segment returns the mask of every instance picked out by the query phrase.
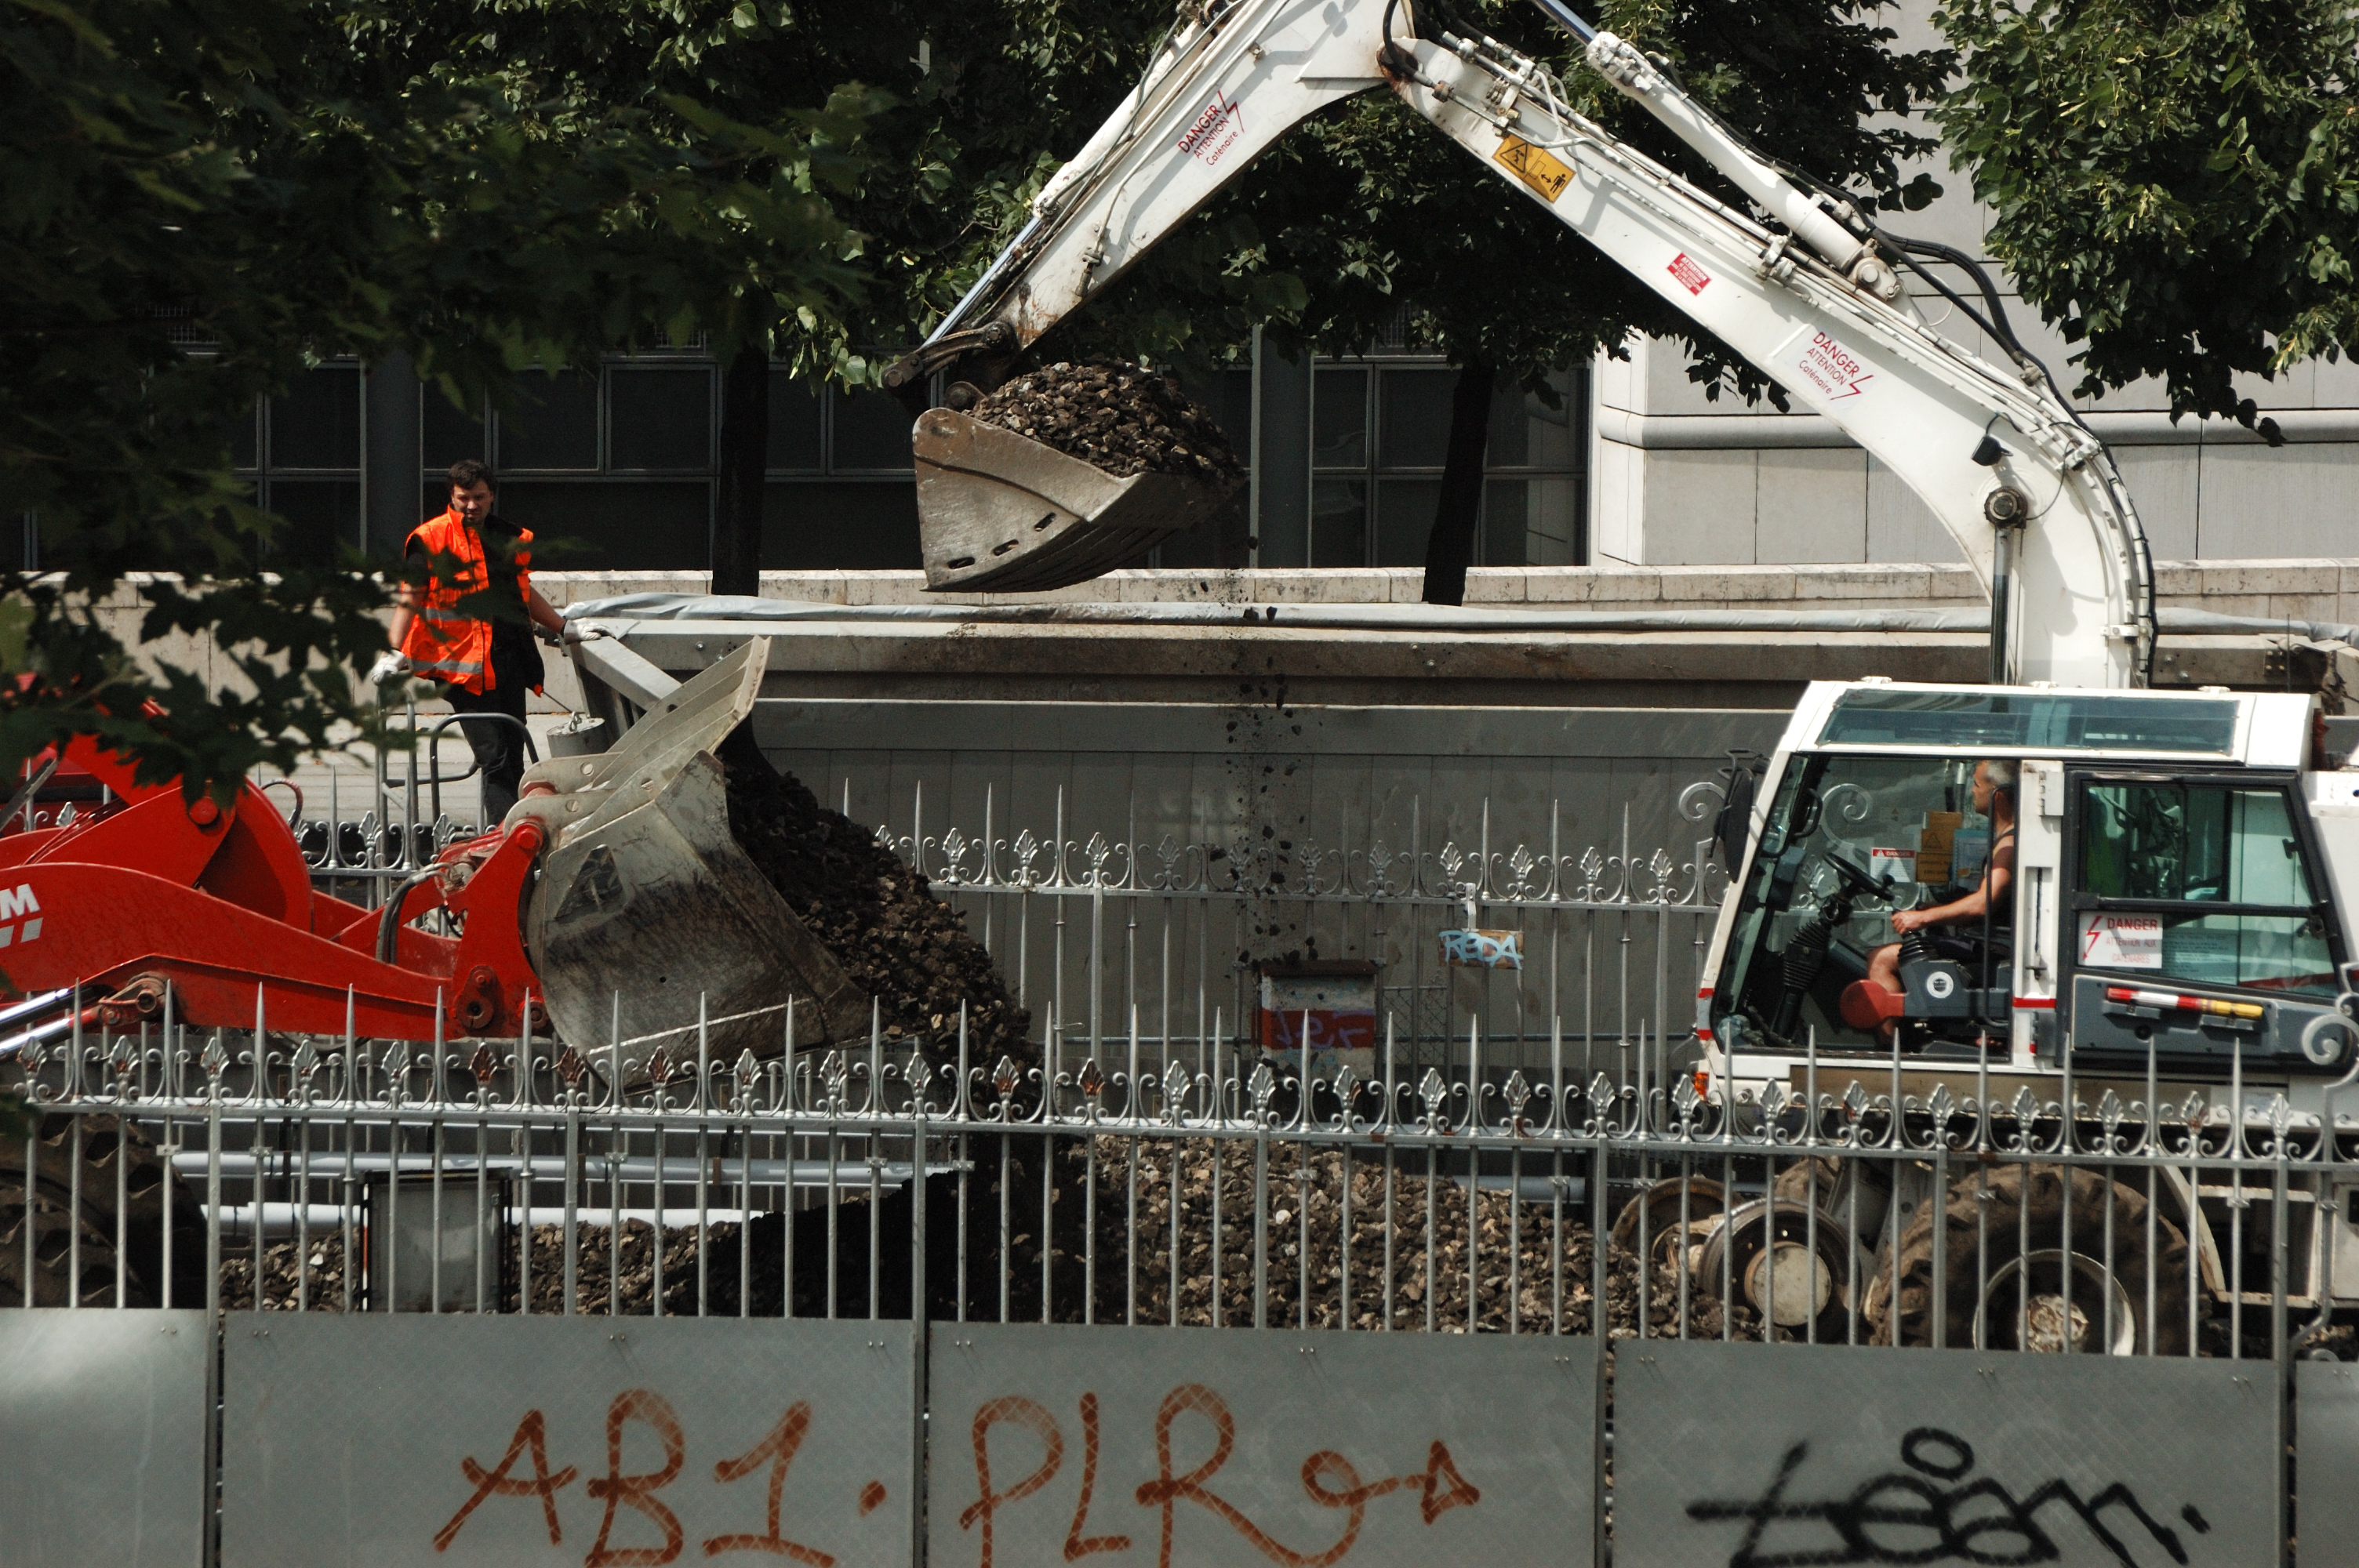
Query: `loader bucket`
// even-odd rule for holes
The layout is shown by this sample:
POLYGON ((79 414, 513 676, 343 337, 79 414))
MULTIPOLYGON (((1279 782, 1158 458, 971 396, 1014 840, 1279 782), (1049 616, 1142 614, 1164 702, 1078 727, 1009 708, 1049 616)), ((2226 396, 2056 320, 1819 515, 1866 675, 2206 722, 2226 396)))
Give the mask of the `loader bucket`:
POLYGON ((1176 533, 1216 527, 1243 487, 1150 471, 1123 479, 1033 439, 947 408, 935 408, 918 420, 913 439, 922 553, 929 591, 1039 592, 1087 580, 1130 561, 1176 533))
POLYGON ((526 795, 508 822, 527 816, 542 823, 549 842, 525 913, 525 935, 552 1023, 585 1054, 621 1039, 625 1055, 643 1064, 659 1048, 675 1063, 702 1046, 712 1061, 731 1062, 745 1049, 765 1056, 785 1048, 790 995, 796 1046, 859 1038, 868 1030, 870 1002, 765 878, 730 832, 723 770, 713 752, 752 708, 766 663, 768 642, 757 636, 677 689, 661 713, 649 713, 610 751, 595 756, 549 759, 526 773, 526 787, 544 783, 556 792, 526 795))

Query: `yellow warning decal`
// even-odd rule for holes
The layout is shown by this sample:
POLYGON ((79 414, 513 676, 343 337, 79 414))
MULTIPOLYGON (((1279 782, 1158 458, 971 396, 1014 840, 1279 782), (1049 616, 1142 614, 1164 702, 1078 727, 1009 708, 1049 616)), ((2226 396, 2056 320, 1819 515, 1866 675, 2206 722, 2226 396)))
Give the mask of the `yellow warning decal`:
POLYGON ((1512 135, 1505 135, 1494 156, 1495 159, 1550 202, 1554 202, 1572 178, 1571 167, 1549 153, 1512 135))

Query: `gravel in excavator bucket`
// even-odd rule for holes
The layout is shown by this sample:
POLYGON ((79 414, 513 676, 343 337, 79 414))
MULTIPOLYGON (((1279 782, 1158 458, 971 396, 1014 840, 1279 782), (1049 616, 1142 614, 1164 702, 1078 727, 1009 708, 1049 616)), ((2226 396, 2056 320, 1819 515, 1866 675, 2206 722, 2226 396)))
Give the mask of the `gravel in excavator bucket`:
POLYGON ((1242 487, 1150 470, 1122 479, 1040 442, 948 408, 934 408, 918 419, 914 438, 921 551, 929 591, 1039 592, 1085 581, 1123 565, 1180 532, 1213 529, 1242 487))
POLYGON ((549 759, 527 770, 510 827, 527 814, 541 822, 550 842, 525 914, 527 946, 545 990, 549 1015, 567 1039, 586 1047, 620 1038, 626 1056, 645 1064, 658 1048, 676 1063, 698 1050, 701 1019, 709 1059, 725 1064, 746 1049, 764 1056, 784 1049, 791 995, 795 1046, 864 1039, 872 1003, 762 874, 731 833, 723 769, 715 751, 753 708, 766 668, 768 640, 756 637, 683 685, 603 754, 549 759))

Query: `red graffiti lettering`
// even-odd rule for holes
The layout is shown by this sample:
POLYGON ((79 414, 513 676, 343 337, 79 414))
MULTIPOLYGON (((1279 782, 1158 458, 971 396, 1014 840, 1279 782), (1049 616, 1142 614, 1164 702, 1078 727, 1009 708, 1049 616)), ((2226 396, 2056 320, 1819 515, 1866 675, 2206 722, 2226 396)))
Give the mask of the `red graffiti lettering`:
POLYGON ((560 1543, 561 1532, 553 1499, 555 1492, 573 1480, 579 1472, 571 1465, 552 1474, 548 1467, 545 1421, 542 1411, 532 1410, 522 1418, 502 1459, 495 1468, 486 1473, 471 1455, 462 1460, 462 1470, 476 1490, 433 1538, 435 1552, 445 1552, 471 1514, 491 1496, 539 1496, 551 1544, 560 1543), (510 1471, 528 1449, 534 1474, 530 1480, 510 1479, 510 1471))
POLYGON ((649 1390, 626 1390, 612 1402, 605 1421, 609 1467, 605 1477, 592 1478, 585 1485, 589 1497, 605 1501, 605 1510, 597 1540, 585 1561, 585 1568, 654 1568, 675 1562, 684 1546, 684 1531, 676 1515, 652 1494, 674 1481, 683 1466, 685 1445, 680 1425, 668 1401, 649 1390), (660 1470, 627 1476, 621 1473, 623 1429, 633 1419, 642 1420, 656 1430, 663 1445, 666 1462, 660 1470), (609 1540, 620 1507, 628 1507, 645 1515, 665 1533, 663 1547, 610 1549, 609 1540))
POLYGON ((1021 1396, 1006 1396, 981 1406, 973 1421, 972 1438, 978 1480, 979 1498, 960 1513, 961 1529, 972 1528, 979 1519, 982 1523, 980 1568, 992 1568, 994 1558, 994 1519, 998 1508, 1035 1493, 1047 1485, 1061 1465, 1065 1441, 1052 1415, 1037 1401, 1021 1396), (994 1492, 986 1442, 990 1427, 1005 1422, 1035 1432, 1044 1443, 1045 1455, 1037 1470, 1003 1492, 994 1492))
POLYGON ((1094 1392, 1083 1392, 1079 1404, 1084 1436, 1083 1471, 1080 1498, 1064 1545, 1064 1558, 1069 1563, 1092 1553, 1127 1551, 1133 1542, 1127 1535, 1085 1537, 1082 1534, 1093 1496, 1095 1476, 1100 1449, 1098 1401, 1094 1392))
POLYGON ((1307 1497, 1321 1506, 1348 1513, 1340 1539, 1318 1554, 1293 1551, 1265 1532, 1235 1508, 1203 1485, 1227 1463, 1234 1445, 1234 1417, 1218 1393, 1201 1385, 1190 1384, 1172 1389, 1158 1409, 1155 1429, 1159 1478, 1137 1488, 1137 1502, 1162 1509, 1159 1568, 1171 1568, 1175 1507, 1183 1498, 1211 1510, 1281 1568, 1328 1568, 1348 1553, 1364 1525, 1366 1505, 1374 1498, 1414 1487, 1423 1489, 1422 1513, 1428 1525, 1451 1508, 1476 1503, 1481 1494, 1460 1476, 1441 1442, 1431 1444, 1425 1471, 1364 1483, 1344 1455, 1331 1450, 1312 1454, 1301 1466, 1300 1479, 1307 1497), (1184 1476, 1172 1474, 1170 1428, 1176 1417, 1191 1410, 1205 1416, 1214 1426, 1216 1440, 1212 1455, 1184 1476), (1332 1488, 1321 1483, 1329 1477, 1339 1484, 1332 1488))
POLYGON ((809 1401, 798 1401, 763 1441, 740 1458, 715 1463, 715 1481, 731 1484, 768 1464, 766 1531, 764 1535, 736 1534, 712 1538, 703 1542, 703 1554, 712 1556, 733 1552, 750 1551, 787 1557, 817 1568, 832 1568, 835 1560, 832 1555, 783 1538, 780 1530, 781 1498, 788 1469, 810 1425, 811 1412, 809 1401))
POLYGON ((1420 1508, 1424 1522, 1430 1526, 1443 1513, 1455 1507, 1471 1506, 1480 1501, 1481 1492, 1460 1475, 1444 1444, 1437 1439, 1430 1444, 1428 1465, 1424 1476, 1420 1508), (1443 1489, 1444 1476, 1447 1481, 1447 1490, 1443 1489))

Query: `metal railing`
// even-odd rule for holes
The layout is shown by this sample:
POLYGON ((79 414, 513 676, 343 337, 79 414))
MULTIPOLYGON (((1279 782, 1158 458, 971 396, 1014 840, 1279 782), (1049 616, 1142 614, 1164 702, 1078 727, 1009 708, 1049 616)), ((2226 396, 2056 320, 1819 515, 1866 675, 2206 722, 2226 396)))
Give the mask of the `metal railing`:
POLYGON ((21 1068, 43 1129, 5 1149, 19 1209, 0 1270, 0 1302, 56 1305, 907 1317, 916 1303, 935 1319, 1656 1336, 2267 1357, 2342 1343, 2329 1325, 2354 1149, 2275 1094, 2241 1117, 2242 1084, 2173 1102, 2149 1070, 2147 1096, 1903 1091, 1910 1063, 1806 1058, 1799 1087, 1731 1105, 1672 1066, 1660 1033, 1633 1036, 1627 1074, 1578 1076, 1554 1023, 1543 1072, 1489 1063, 1478 1022, 1452 1070, 1408 1065, 1389 1028, 1375 1071, 1306 1078, 1291 1061, 1229 1048, 1157 1054, 1140 1035, 1073 1067, 971 1061, 958 1038, 767 1062, 516 1042, 434 1047, 185 1030, 171 1023, 136 1035, 85 1036, 25 1052, 21 1068))
MULTIPOLYGON (((1 1140, 0 1303, 280 1309, 933 1316, 951 1319, 1630 1335, 2244 1357, 2345 1344, 2332 1303, 2359 1292, 2343 1211, 2359 1170, 2321 1118, 2226 1085, 2052 1079, 2001 1089, 1974 1064, 1810 1054, 1766 1095, 1700 1093, 1690 1038, 1663 1025, 1691 996, 1723 882, 1703 839, 1687 856, 1616 845, 1568 849, 1550 818, 1509 849, 1484 806, 1470 846, 1427 847, 1419 802, 1402 847, 1340 823, 1328 844, 1238 829, 1223 842, 1071 833, 1064 819, 1004 838, 989 793, 978 831, 932 827, 922 793, 878 838, 962 910, 1034 1022, 1021 1057, 971 1061, 964 1028, 799 1058, 714 1060, 698 1031, 668 1044, 520 1038, 419 1044, 290 1036, 267 1028, 198 1033, 174 1022, 32 1042, 11 1068, 44 1119, 38 1137, 1 1140), (1381 1031, 1363 1050, 1311 1054, 1254 994, 1265 961, 1300 950, 1367 960, 1381 1031), (1444 927, 1500 927, 1521 938, 1516 968, 1445 962, 1444 927)), ((1678 797, 1680 818, 1701 824, 1717 791, 1699 784, 1678 797)), ((314 861, 321 879, 407 869, 403 855, 359 867, 314 861)), ((440 820, 400 825, 399 846, 458 833, 440 820)))
POLYGON ((500 714, 420 715, 411 700, 394 725, 418 738, 413 749, 370 750, 365 775, 331 765, 321 770, 309 792, 293 777, 257 779, 264 791, 288 791, 293 797, 286 815, 319 889, 365 907, 377 907, 390 888, 431 861, 444 848, 482 831, 476 817, 451 815, 457 805, 443 798, 443 786, 479 777, 480 768, 471 754, 460 772, 444 773, 444 745, 452 729, 477 723, 516 725, 528 758, 538 760, 538 750, 527 724, 500 714))
MULTIPOLYGON (((1279 835, 1245 818, 1216 838, 1140 839, 1135 800, 1123 833, 1071 828, 1060 788, 1049 821, 1009 833, 986 789, 980 819, 962 827, 932 823, 922 784, 909 794, 906 824, 878 827, 876 841, 928 877, 935 893, 963 912, 1055 1065, 1070 1068, 1127 1032, 1132 1005, 1153 1048, 1246 1038, 1254 1026, 1258 968, 1289 956, 1362 958, 1378 965, 1378 1009, 1397 1013, 1407 1062, 1446 1064, 1471 1014, 1484 1018, 1489 1059, 1536 1068, 1549 1017, 1577 1018, 1576 1052, 1623 1041, 1695 990, 1725 880, 1705 833, 1673 849, 1638 840, 1626 806, 1613 843, 1567 845, 1559 802, 1512 839, 1485 800, 1473 812, 1467 844, 1446 833, 1428 837, 1426 803, 1412 795, 1402 843, 1339 817, 1332 839, 1279 835), (1487 925, 1516 929, 1524 938, 1519 966, 1480 969, 1445 965, 1439 957, 1442 929, 1487 925)), ((293 823, 319 887, 368 906, 473 827, 445 816, 419 816, 428 773, 412 786, 379 759, 379 782, 351 816, 333 791, 293 823)), ((1704 780, 1678 794, 1674 822, 1702 827, 1719 806, 1720 785, 1704 780)))

